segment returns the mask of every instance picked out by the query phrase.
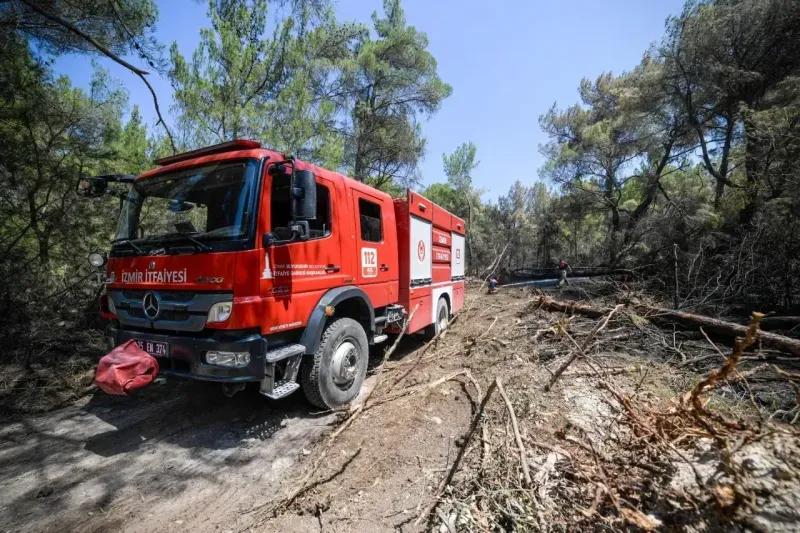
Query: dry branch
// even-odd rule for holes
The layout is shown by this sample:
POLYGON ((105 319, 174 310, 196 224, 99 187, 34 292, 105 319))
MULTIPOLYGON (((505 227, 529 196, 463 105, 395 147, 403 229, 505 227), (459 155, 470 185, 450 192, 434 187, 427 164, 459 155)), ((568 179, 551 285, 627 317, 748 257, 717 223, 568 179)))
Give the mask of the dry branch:
MULTIPOLYGON (((314 462, 312 466, 299 484, 293 490, 280 500, 271 506, 262 519, 257 524, 261 523, 270 516, 276 516, 280 510, 285 508, 292 504, 298 497, 318 484, 310 481, 317 471, 322 461, 331 449, 336 438, 340 435, 356 420, 363 410, 363 404, 356 408, 346 420, 328 439, 323 449, 314 462)), ((253 512, 262 509, 265 505, 253 509, 253 512)), ((350 460, 355 459, 354 455, 350 460)))
POLYGON ((394 400, 404 396, 426 390, 432 389, 459 376, 467 374, 470 371, 463 369, 454 373, 444 376, 426 384, 411 387, 401 390, 382 398, 380 398, 365 406, 363 410, 367 410, 377 406, 394 400))
POLYGON ((500 379, 496 378, 495 382, 499 392, 503 399, 509 413, 518 449, 526 487, 530 487, 532 483, 527 460, 525 447, 521 437, 515 412, 513 407, 505 391, 500 379))
MULTIPOLYGON (((708 332, 727 338, 744 337, 748 327, 715 318, 646 305, 632 305, 635 311, 654 323, 669 324, 677 324, 694 329, 702 327, 708 332)), ((534 300, 534 305, 552 311, 570 314, 579 314, 593 318, 597 318, 609 313, 610 309, 599 308, 584 303, 556 301, 543 295, 534 300)), ((789 353, 800 358, 800 340, 773 333, 759 331, 755 339, 764 346, 789 353)))
POLYGON ((423 346, 418 350, 419 354, 418 356, 407 370, 393 381, 389 387, 388 391, 392 390, 407 377, 410 373, 414 371, 421 362, 424 355, 430 347, 439 342, 447 332, 448 328, 455 322, 462 313, 462 311, 458 311, 449 321, 446 328, 442 330, 423 346))
POLYGON ((684 401, 688 403, 690 401, 696 411, 705 413, 706 410, 702 403, 700 398, 703 393, 714 388, 718 382, 725 380, 735 368, 745 349, 746 349, 755 342, 759 329, 759 323, 763 316, 761 313, 753 313, 752 320, 745 333, 744 339, 737 339, 733 352, 722 367, 709 375, 698 383, 692 391, 687 393, 684 397, 684 401))
POLYGON ((419 308, 420 304, 417 304, 412 311, 405 323, 404 327, 390 348, 385 353, 377 373, 375 382, 371 391, 367 394, 362 403, 366 404, 381 383, 381 379, 386 367, 386 363, 397 348, 400 342, 408 328, 408 327, 419 308))
POLYGON ((621 304, 612 309, 603 321, 597 324, 582 342, 580 345, 576 346, 576 350, 568 360, 558 368, 544 388, 545 391, 549 391, 551 388, 567 368, 580 356, 584 354, 586 348, 595 336, 606 327, 611 317, 623 306, 621 304))
POLYGON ((482 417, 482 414, 490 398, 499 382, 497 379, 489 387, 473 417, 460 449, 447 474, 442 480, 438 487, 433 501, 417 518, 414 525, 418 526, 429 517, 431 512, 435 509, 446 488, 450 483, 468 447, 468 445, 482 417))
MULTIPOLYGON (((137 76, 144 82, 152 96, 156 113, 158 117, 158 121, 163 127, 169 140, 173 153, 177 153, 177 150, 173 136, 162 115, 158 100, 155 91, 149 81, 144 77, 149 73, 132 65, 113 52, 90 35, 86 33, 69 21, 58 14, 50 12, 41 7, 37 2, 29 0, 21 0, 21 2, 38 14, 56 24, 61 26, 78 37, 91 45, 99 52, 128 70, 137 76)), ((116 8, 112 3, 112 7, 116 8)))

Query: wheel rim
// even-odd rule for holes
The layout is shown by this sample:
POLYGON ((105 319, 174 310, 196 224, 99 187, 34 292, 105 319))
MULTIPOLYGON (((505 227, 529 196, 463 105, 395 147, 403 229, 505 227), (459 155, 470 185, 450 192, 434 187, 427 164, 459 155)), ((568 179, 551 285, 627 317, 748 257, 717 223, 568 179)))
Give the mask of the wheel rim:
POLYGON ((331 365, 331 374, 334 384, 341 389, 346 391, 355 380, 358 368, 358 348, 349 340, 344 340, 336 349, 333 355, 331 365))
POLYGON ((443 306, 440 310, 439 315, 439 327, 440 331, 446 330, 448 323, 447 308, 443 306))

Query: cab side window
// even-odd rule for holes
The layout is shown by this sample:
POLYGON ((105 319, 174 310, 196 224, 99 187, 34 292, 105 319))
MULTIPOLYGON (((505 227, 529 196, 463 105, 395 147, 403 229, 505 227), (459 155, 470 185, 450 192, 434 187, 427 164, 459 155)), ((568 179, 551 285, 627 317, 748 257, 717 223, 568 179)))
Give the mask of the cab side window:
MULTIPOLYGON (((289 240, 292 236, 290 229, 291 217, 290 186, 291 177, 283 176, 273 176, 270 202, 271 222, 271 230, 279 241, 289 240)), ((310 232, 310 239, 323 238, 331 234, 331 213, 330 190, 327 185, 317 182, 316 186, 317 192, 317 208, 315 220, 309 220, 310 232)))
POLYGON ((381 207, 377 204, 363 199, 359 199, 358 204, 360 224, 361 236, 362 241, 379 243, 383 241, 381 212, 381 207))

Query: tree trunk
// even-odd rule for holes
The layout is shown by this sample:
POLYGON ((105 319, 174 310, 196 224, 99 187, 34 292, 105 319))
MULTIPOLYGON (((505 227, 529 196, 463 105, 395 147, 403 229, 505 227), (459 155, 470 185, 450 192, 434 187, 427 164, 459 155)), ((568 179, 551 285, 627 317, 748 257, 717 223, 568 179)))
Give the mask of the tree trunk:
POLYGON ((762 319, 761 324, 762 329, 767 330, 791 330, 800 327, 800 316, 769 316, 762 319))
MULTIPOLYGON (((474 257, 474 253, 471 235, 472 237, 473 210, 471 200, 467 191, 462 190, 466 200, 468 208, 468 218, 467 222, 468 226, 465 232, 465 237, 466 245, 470 263, 476 263, 474 257)), ((477 274, 477 269, 475 270, 476 274, 477 274)))
POLYGON ((611 210, 610 231, 609 258, 609 265, 613 267, 616 266, 620 249, 620 237, 621 223, 619 211, 616 205, 612 205, 610 209, 611 210))
POLYGON ((725 188, 725 183, 721 181, 717 181, 715 189, 714 201, 713 205, 715 210, 719 210, 721 204, 721 200, 723 196, 725 188))
POLYGON ((758 209, 760 189, 759 162, 761 158, 760 149, 760 143, 754 133, 755 127, 750 120, 744 120, 745 138, 745 174, 746 178, 745 203, 739 214, 740 224, 747 226, 751 223, 758 209))
MULTIPOLYGON (((729 339, 744 336, 747 327, 743 325, 725 321, 706 316, 687 313, 668 309, 645 305, 632 305, 633 310, 642 315, 652 322, 659 324, 678 324, 691 329, 702 327, 708 333, 729 339)), ((558 301, 543 296, 538 299, 537 305, 548 310, 572 314, 576 313, 593 318, 598 318, 609 313, 610 309, 594 307, 587 304, 558 301)), ((795 339, 780 335, 759 330, 757 340, 764 346, 789 353, 800 358, 800 339, 795 339)))
POLYGON ((678 246, 676 242, 673 246, 674 258, 674 282, 675 284, 673 298, 673 307, 678 310, 679 306, 679 273, 678 250, 678 246))

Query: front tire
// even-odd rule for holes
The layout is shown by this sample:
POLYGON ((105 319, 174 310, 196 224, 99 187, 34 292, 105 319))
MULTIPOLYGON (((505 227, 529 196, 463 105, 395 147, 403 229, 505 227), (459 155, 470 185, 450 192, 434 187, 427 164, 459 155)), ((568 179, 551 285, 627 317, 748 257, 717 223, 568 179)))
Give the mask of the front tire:
POLYGON ((350 318, 343 317, 332 320, 325 328, 318 348, 312 359, 304 362, 301 372, 301 383, 307 399, 313 404, 321 408, 332 409, 341 407, 352 401, 359 393, 367 371, 369 345, 366 334, 361 324, 350 318))

